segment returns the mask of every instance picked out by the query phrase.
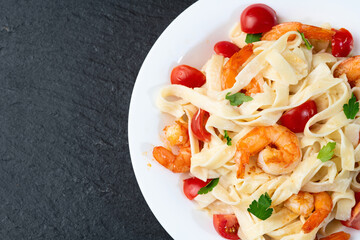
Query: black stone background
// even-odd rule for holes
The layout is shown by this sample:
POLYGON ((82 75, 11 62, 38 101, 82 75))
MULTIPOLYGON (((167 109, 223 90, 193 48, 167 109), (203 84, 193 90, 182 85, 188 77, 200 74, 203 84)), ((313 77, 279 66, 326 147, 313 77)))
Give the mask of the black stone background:
POLYGON ((0 239, 171 239, 159 224, 145 203, 134 176, 128 149, 127 126, 128 111, 131 93, 137 74, 146 55, 157 38, 173 19, 195 1, 193 0, 59 0, 0 0, 0 182, 0 239))

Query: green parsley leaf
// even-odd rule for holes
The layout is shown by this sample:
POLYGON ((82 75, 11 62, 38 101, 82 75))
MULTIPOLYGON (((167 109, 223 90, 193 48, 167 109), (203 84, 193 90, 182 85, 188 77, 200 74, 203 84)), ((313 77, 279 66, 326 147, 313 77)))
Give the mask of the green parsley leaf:
POLYGON ((216 185, 218 184, 219 180, 219 178, 214 178, 216 179, 212 179, 206 186, 201 188, 198 192, 199 195, 206 194, 209 192, 211 192, 216 185))
POLYGON ((229 136, 227 130, 224 130, 224 137, 227 141, 227 145, 230 146, 232 145, 232 141, 231 143, 232 140, 229 136))
POLYGON ((334 149, 335 149, 336 142, 328 142, 319 152, 317 156, 317 158, 321 160, 323 162, 325 162, 329 160, 333 157, 334 153, 334 149))
POLYGON ((246 37, 245 42, 248 44, 254 42, 260 41, 262 36, 262 33, 257 33, 259 34, 247 34, 246 37))
POLYGON ((272 206, 271 205, 272 201, 270 197, 267 192, 265 194, 261 195, 258 201, 255 200, 252 202, 247 210, 258 218, 262 220, 266 220, 267 219, 272 215, 273 209, 268 207, 272 206))
POLYGON ((231 102, 229 103, 233 106, 238 106, 242 104, 243 102, 247 102, 253 100, 253 98, 244 94, 245 93, 236 93, 231 95, 230 91, 229 93, 227 93, 225 98, 231 102))
POLYGON ((304 42, 305 42, 305 46, 306 46, 308 50, 309 48, 309 50, 313 47, 308 40, 308 39, 305 38, 304 33, 303 33, 298 30, 297 30, 301 36, 304 42))
POLYGON ((348 104, 344 104, 343 106, 343 110, 345 114, 348 119, 354 119, 356 115, 359 111, 359 102, 357 102, 356 98, 353 93, 352 95, 353 96, 349 99, 348 104))

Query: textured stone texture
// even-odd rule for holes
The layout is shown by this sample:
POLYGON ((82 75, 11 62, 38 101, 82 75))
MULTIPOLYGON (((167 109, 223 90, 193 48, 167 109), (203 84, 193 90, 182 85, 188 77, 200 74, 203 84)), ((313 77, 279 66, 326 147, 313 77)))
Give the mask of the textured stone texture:
POLYGON ((24 0, 10 1, 0 0, 0 148, 0 239, 171 239, 151 213, 140 192, 134 176, 128 151, 127 132, 127 119, 131 90, 142 62, 156 39, 171 21, 195 0, 98 0, 56 1, 24 0))

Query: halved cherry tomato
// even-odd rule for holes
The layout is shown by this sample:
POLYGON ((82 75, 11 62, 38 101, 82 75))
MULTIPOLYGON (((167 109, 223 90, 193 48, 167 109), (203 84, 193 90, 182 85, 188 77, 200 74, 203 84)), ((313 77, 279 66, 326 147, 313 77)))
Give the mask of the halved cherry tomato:
POLYGON ((290 130, 295 133, 299 133, 304 131, 305 126, 309 119, 316 114, 317 114, 317 107, 315 102, 311 100, 309 100, 301 105, 290 110, 284 113, 280 119, 280 124, 286 127, 290 130))
POLYGON ((191 88, 200 87, 205 84, 206 80, 206 78, 204 74, 200 71, 194 68, 187 65, 179 65, 172 70, 171 75, 171 83, 173 84, 177 84, 185 86, 191 88))
POLYGON ((277 18, 276 13, 273 9, 268 6, 264 4, 255 4, 248 6, 242 13, 240 18, 241 22, 241 28, 243 32, 251 34, 261 33, 269 31, 273 26, 277 25, 277 18))
POLYGON ((354 208, 353 207, 351 217, 349 220, 345 221, 341 221, 341 223, 345 226, 359 230, 360 230, 360 193, 355 193, 355 196, 356 204, 354 208))
POLYGON ((216 231, 223 237, 227 239, 237 240, 240 239, 237 234, 239 228, 239 224, 235 215, 233 214, 224 215, 222 214, 214 214, 213 217, 213 224, 215 228, 216 231))
POLYGON ((347 57, 353 48, 353 39, 352 35, 349 31, 344 28, 342 28, 338 30, 335 30, 336 32, 333 37, 332 40, 332 52, 333 56, 338 57, 347 57))
POLYGON ((191 127, 191 129, 194 135, 200 140, 204 142, 210 141, 211 139, 211 135, 205 128, 206 123, 210 115, 207 111, 200 109, 196 112, 192 118, 191 127))
POLYGON ((194 177, 192 178, 191 178, 183 180, 184 183, 183 188, 184 193, 189 200, 193 200, 198 194, 198 192, 201 188, 206 186, 211 180, 212 179, 209 179, 205 182, 195 177, 194 177))
POLYGON ((229 58, 241 49, 236 45, 235 44, 228 41, 221 41, 217 43, 216 43, 214 47, 214 50, 216 54, 221 55, 225 57, 229 58))
POLYGON ((355 195, 355 197, 356 203, 360 202, 360 192, 356 192, 355 195))

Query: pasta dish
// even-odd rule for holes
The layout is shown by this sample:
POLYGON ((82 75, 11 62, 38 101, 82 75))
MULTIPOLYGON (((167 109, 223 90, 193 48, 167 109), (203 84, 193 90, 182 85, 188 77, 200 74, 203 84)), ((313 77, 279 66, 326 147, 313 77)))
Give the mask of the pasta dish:
POLYGON ((254 4, 245 9, 241 16, 241 21, 230 32, 231 42, 220 42, 215 45, 215 52, 200 70, 184 65, 176 66, 171 73, 171 84, 161 88, 157 101, 159 110, 175 118, 174 124, 164 127, 164 145, 153 148, 153 156, 156 161, 174 173, 189 173, 191 177, 184 180, 184 194, 200 208, 213 216, 215 230, 226 239, 259 240, 271 239, 300 240, 321 238, 342 240, 349 239, 349 234, 339 230, 342 224, 356 229, 360 228, 360 207, 357 192, 360 192, 359 173, 360 150, 359 139, 360 125, 358 96, 360 98, 360 57, 348 57, 353 45, 351 34, 345 29, 332 29, 329 24, 318 27, 296 22, 278 24, 275 11, 263 4, 254 4), (249 15, 259 18, 253 23, 249 23, 249 15))

